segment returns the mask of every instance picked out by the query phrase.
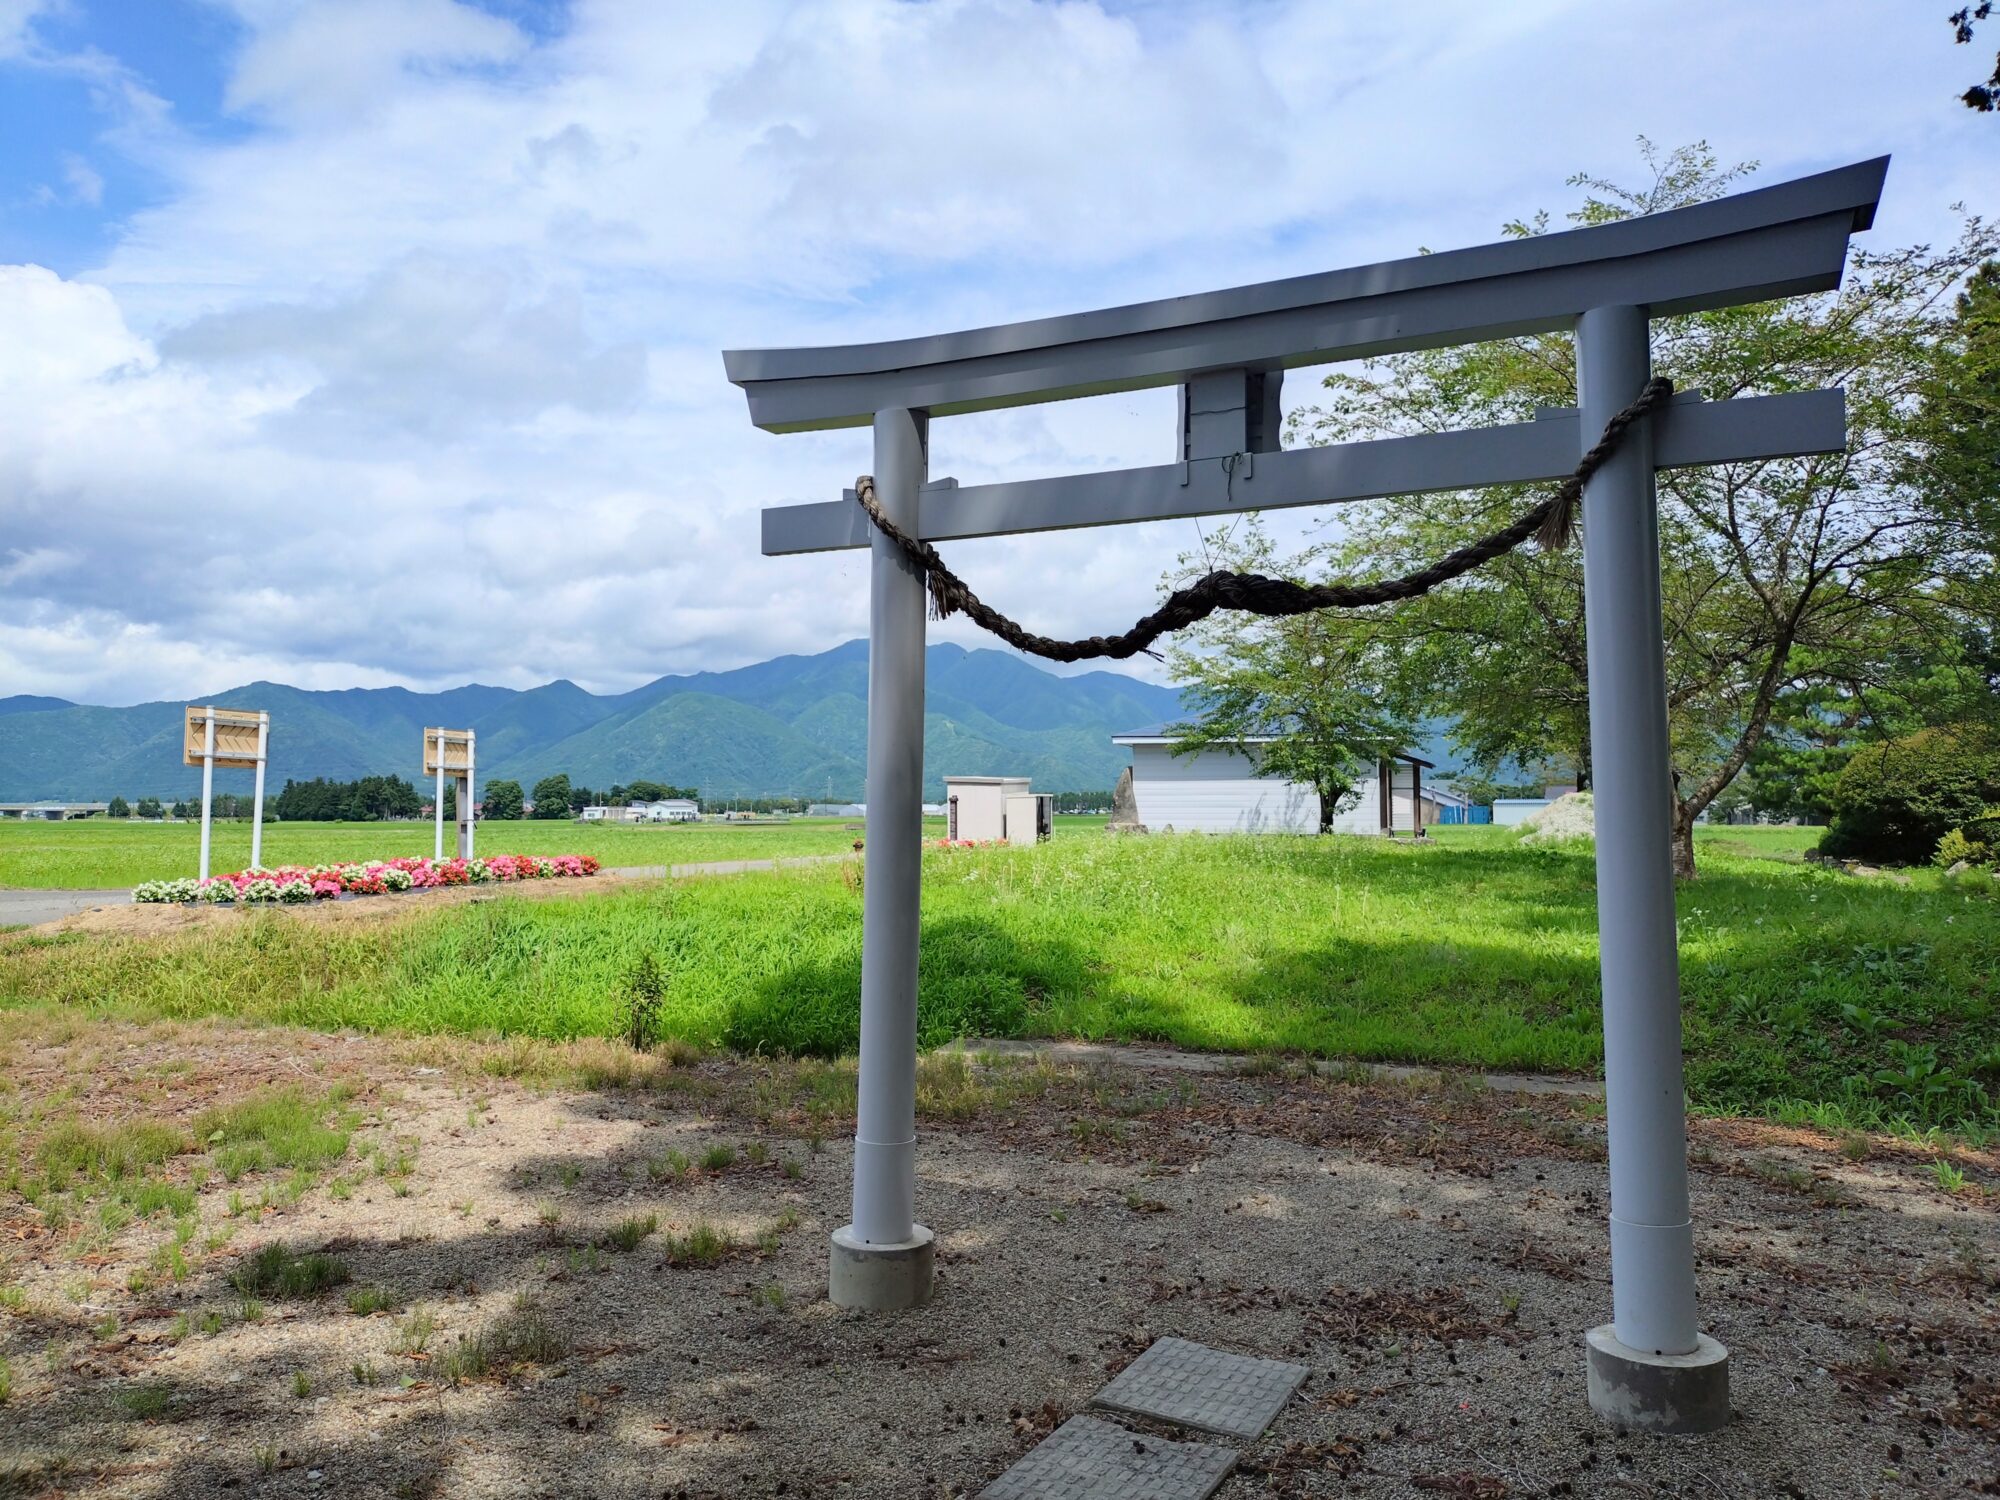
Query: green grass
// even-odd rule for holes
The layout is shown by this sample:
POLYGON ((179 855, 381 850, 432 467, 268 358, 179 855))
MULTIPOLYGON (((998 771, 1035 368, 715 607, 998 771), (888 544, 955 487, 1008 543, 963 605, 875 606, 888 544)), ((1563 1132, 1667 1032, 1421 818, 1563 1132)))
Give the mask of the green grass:
POLYGON ((629 1216, 619 1221, 607 1234, 606 1242, 621 1251, 632 1252, 649 1236, 656 1231, 659 1225, 658 1213, 649 1212, 643 1215, 629 1216))
MULTIPOLYGON (((1199 1047, 1590 1072, 1600 1063, 1593 866, 1589 848, 1524 848, 1507 829, 1448 830, 1428 852, 1357 838, 1064 838, 1042 849, 926 853, 920 1021, 926 1046, 967 1034, 1164 1040, 1199 1047)), ((54 947, 0 937, 0 1005, 67 1007, 133 1019, 221 1014, 316 1027, 568 1038, 624 1035, 626 976, 650 952, 669 977, 659 1032, 694 1043, 834 1056, 855 1046, 862 904, 853 870, 824 868, 608 893, 587 901, 443 907, 394 923, 224 926, 159 940, 114 938, 54 947)), ((1688 1089, 1703 1108, 1769 1111, 1838 1105, 1860 1123, 1900 1118, 1917 1125, 1995 1124, 2000 1081, 2000 892, 1911 871, 1908 884, 1827 873, 1800 861, 1798 830, 1704 829, 1701 878, 1679 892, 1688 1089)))
POLYGON ((287 1168, 311 1173, 345 1156, 351 1134, 345 1123, 325 1123, 345 1099, 345 1091, 337 1088, 324 1095, 309 1095, 296 1085, 261 1090, 223 1107, 204 1111, 194 1122, 195 1137, 210 1148, 218 1170, 228 1182, 236 1181, 247 1172, 287 1168))
POLYGON ((687 1266, 710 1267, 720 1263, 736 1248, 727 1232, 704 1220, 698 1220, 684 1233, 671 1233, 665 1236, 664 1251, 667 1264, 678 1267, 687 1266))
POLYGON ((154 1120, 135 1120, 97 1126, 75 1121, 60 1122, 49 1130, 36 1151, 36 1163, 53 1184, 61 1188, 77 1177, 117 1183, 139 1176, 190 1148, 186 1134, 173 1126, 154 1120))
POLYGON ((363 1285, 355 1288, 348 1293, 347 1303, 350 1313, 364 1317, 379 1312, 400 1312, 404 1305, 402 1298, 391 1289, 377 1285, 363 1285))
POLYGON ((506 1374, 522 1366, 554 1363, 568 1353, 568 1340, 550 1313, 532 1297, 522 1293, 507 1311, 490 1320, 475 1334, 463 1338, 438 1361, 439 1380, 450 1386, 506 1374))
POLYGON ((163 1383, 147 1382, 126 1387, 118 1392, 118 1403, 132 1419, 142 1421, 156 1421, 166 1415, 171 1402, 171 1389, 163 1383))
POLYGON ((272 1242, 242 1263, 231 1277, 232 1285, 242 1294, 291 1298, 314 1297, 351 1280, 348 1267, 336 1257, 321 1253, 298 1254, 281 1242, 272 1242))
MULTIPOLYGON (((780 825, 616 825, 530 820, 481 824, 477 846, 487 854, 592 854, 609 868, 826 854, 847 851, 861 834, 850 820, 800 818, 780 825)), ((199 825, 91 819, 60 823, 0 819, 0 887, 114 889, 149 880, 193 876, 198 868, 199 825)), ((325 863, 432 854, 434 829, 428 822, 266 824, 262 854, 266 865, 325 863)), ((212 868, 231 872, 249 864, 249 822, 229 821, 214 826, 212 868)), ((1104 818, 1065 817, 1055 820, 1059 836, 1098 831, 1104 818)), ((943 820, 929 820, 927 836, 942 837, 943 820)))

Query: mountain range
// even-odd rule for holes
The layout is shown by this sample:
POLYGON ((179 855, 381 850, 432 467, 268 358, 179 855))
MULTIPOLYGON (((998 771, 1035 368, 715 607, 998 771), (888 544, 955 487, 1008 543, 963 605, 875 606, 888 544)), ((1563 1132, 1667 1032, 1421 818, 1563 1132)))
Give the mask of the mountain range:
MULTIPOLYGON (((396 688, 314 691, 259 681, 202 699, 218 706, 269 710, 272 718, 268 792, 287 781, 394 774, 421 782, 421 735, 427 725, 476 730, 479 781, 512 778, 529 790, 541 776, 565 771, 574 783, 600 788, 641 778, 699 788, 708 797, 800 795, 846 801, 863 795, 868 643, 856 639, 818 655, 782 657, 729 671, 663 677, 627 693, 598 696, 562 679, 526 691, 475 684, 429 694, 396 688)), ((1026 774, 1042 790, 1108 790, 1129 758, 1109 735, 1180 715, 1178 692, 1106 670, 1060 678, 1008 653, 937 643, 926 651, 926 797, 940 799, 944 774, 1026 774)), ((0 800, 184 797, 199 791, 200 770, 182 764, 182 700, 105 708, 25 695, 0 699, 0 800)), ((217 772, 218 790, 248 792, 250 772, 217 772)))

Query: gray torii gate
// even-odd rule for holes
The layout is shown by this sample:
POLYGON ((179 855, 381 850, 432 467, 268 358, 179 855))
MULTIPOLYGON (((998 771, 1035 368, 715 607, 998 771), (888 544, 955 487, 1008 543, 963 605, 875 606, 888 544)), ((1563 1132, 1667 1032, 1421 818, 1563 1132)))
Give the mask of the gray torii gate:
MULTIPOLYGON (((927 542, 1247 511, 1562 478, 1650 377, 1649 319, 1827 290, 1840 284, 1850 235, 1872 224, 1887 157, 1689 207, 1594 227, 1197 295, 936 336, 851 346, 726 352, 727 378, 744 389, 754 425, 778 433, 873 425, 875 494, 886 517, 927 542), (1280 446, 1280 390, 1286 368, 1567 329, 1575 331, 1580 406, 1515 425, 1285 451, 1280 446), (927 475, 928 424, 933 417, 1167 385, 1181 388, 1179 450, 1171 462, 1137 469, 972 486, 927 475)), ((1583 528, 1609 1163, 1613 1320, 1585 1335, 1591 1405, 1622 1424, 1667 1431, 1712 1429, 1728 1419, 1727 1352, 1698 1328, 1687 1168, 1655 470, 1841 451, 1845 446, 1844 397, 1839 389, 1711 402, 1685 395, 1637 425, 1584 491, 1583 528)), ((832 1235, 830 1292, 842 1307, 909 1308, 931 1297, 933 1233, 915 1219, 914 1112, 926 593, 917 569, 868 519, 848 490, 843 500, 766 509, 761 522, 767 556, 871 546, 866 873, 853 1221, 832 1235)))

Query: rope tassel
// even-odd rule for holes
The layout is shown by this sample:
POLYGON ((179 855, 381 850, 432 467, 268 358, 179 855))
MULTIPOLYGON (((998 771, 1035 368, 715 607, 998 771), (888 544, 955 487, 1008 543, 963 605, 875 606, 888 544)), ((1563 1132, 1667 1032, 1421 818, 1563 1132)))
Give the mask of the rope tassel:
POLYGON ((873 524, 923 572, 931 619, 942 621, 960 612, 994 635, 1030 655, 1065 663, 1100 658, 1125 659, 1148 650, 1160 636, 1195 624, 1221 609, 1279 618, 1330 608, 1364 608, 1416 598, 1513 550, 1532 537, 1544 553, 1566 549, 1573 539, 1582 493, 1590 478, 1616 453, 1631 425, 1666 403, 1675 389, 1669 378, 1656 376, 1649 380, 1636 399, 1609 419, 1602 435, 1550 498, 1532 507, 1508 526, 1455 550, 1423 570, 1373 583, 1306 585, 1262 575, 1216 571, 1172 593, 1160 608, 1120 635, 1065 641, 1036 635, 981 601, 928 543, 906 533, 882 512, 872 476, 862 475, 855 482, 856 498, 873 524))

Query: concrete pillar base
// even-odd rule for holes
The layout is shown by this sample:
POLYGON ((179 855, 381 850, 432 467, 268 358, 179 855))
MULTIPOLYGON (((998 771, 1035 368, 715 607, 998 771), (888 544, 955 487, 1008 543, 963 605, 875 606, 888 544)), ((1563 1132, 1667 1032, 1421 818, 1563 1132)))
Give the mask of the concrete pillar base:
POLYGON ((1730 1413, 1727 1349, 1715 1340, 1700 1334, 1696 1351, 1678 1356, 1627 1347, 1616 1338, 1613 1325, 1605 1323, 1586 1333, 1588 1395, 1592 1410, 1619 1429, 1664 1434, 1683 1434, 1714 1431, 1728 1424, 1730 1413))
POLYGON ((829 1296, 836 1306, 852 1310, 897 1311, 926 1306, 932 1298, 934 1274, 934 1235, 927 1227, 915 1224, 911 1240, 893 1244, 867 1244, 860 1239, 851 1224, 834 1232, 830 1241, 829 1296))

